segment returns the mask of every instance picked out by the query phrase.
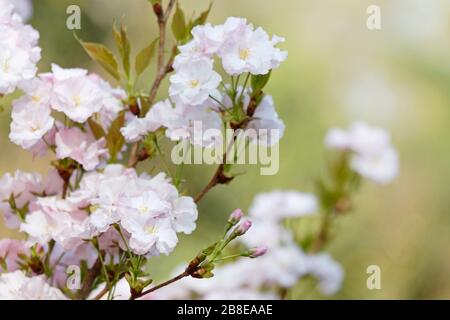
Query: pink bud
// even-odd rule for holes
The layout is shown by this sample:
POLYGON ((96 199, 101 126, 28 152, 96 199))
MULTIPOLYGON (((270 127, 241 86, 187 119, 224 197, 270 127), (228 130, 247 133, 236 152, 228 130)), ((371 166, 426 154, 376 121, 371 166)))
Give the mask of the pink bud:
POLYGON ((262 246, 260 247, 253 248, 249 250, 249 255, 247 255, 251 258, 256 258, 262 256, 267 253, 267 247, 262 246))
POLYGON ((250 228, 252 226, 252 222, 248 220, 245 220, 236 228, 234 232, 235 232, 236 236, 240 236, 245 234, 250 228))
POLYGON ((231 213, 229 218, 228 222, 234 225, 238 223, 241 219, 244 214, 242 210, 241 209, 237 209, 231 213))

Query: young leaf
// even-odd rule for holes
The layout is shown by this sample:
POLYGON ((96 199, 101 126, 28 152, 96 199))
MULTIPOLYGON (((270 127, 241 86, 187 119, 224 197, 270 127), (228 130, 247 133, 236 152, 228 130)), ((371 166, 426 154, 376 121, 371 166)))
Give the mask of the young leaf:
POLYGON ((138 53, 135 60, 135 70, 137 75, 140 75, 149 65, 154 54, 155 49, 158 42, 158 38, 154 39, 151 44, 138 53))
POLYGON ((174 36, 177 41, 181 41, 186 38, 187 31, 185 17, 183 12, 179 5, 177 3, 176 11, 173 17, 172 24, 172 31, 174 36))
POLYGON ((262 90, 265 87, 269 80, 271 73, 271 71, 264 75, 252 75, 251 80, 251 85, 253 93, 256 94, 262 90))
POLYGON ((102 138, 106 136, 106 134, 103 128, 98 122, 91 118, 89 118, 88 121, 89 126, 94 136, 97 140, 102 138))
POLYGON ((110 153, 111 159, 115 159, 117 154, 121 149, 125 141, 120 131, 120 128, 123 127, 125 120, 125 113, 121 112, 115 120, 111 123, 109 131, 106 136, 107 146, 110 153))
POLYGON ((85 50, 90 57, 97 62, 112 76, 117 80, 121 80, 120 79, 118 68, 118 64, 116 59, 112 52, 105 46, 101 44, 93 43, 89 42, 85 42, 79 39, 78 40, 85 50))
POLYGON ((203 12, 191 23, 191 28, 196 27, 194 26, 205 24, 206 21, 212 8, 213 3, 211 2, 208 8, 203 12))
POLYGON ((130 42, 128 37, 126 28, 122 25, 121 25, 119 31, 116 27, 115 22, 113 25, 113 31, 116 44, 117 47, 120 53, 124 70, 127 77, 128 78, 130 74, 130 42))

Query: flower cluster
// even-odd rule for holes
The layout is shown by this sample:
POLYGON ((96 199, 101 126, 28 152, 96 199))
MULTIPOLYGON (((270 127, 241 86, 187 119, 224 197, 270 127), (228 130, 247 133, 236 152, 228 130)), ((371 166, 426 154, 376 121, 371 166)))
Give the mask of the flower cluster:
POLYGON ((0 0, 0 6, 4 6, 11 5, 15 8, 13 8, 14 13, 18 14, 22 19, 22 20, 26 22, 30 19, 33 13, 33 9, 32 0, 0 0))
POLYGON ((271 95, 265 95, 257 104, 257 108, 250 107, 254 91, 246 87, 249 76, 268 75, 270 71, 278 67, 288 54, 275 46, 284 39, 275 36, 271 39, 261 27, 256 29, 244 19, 231 17, 222 25, 214 26, 207 24, 194 27, 191 32, 192 40, 178 48, 180 53, 176 56, 173 65, 175 72, 170 78, 169 100, 155 104, 144 118, 131 117, 121 132, 129 142, 136 141, 149 132, 153 132, 161 127, 166 128, 166 136, 175 141, 186 139, 194 144, 209 147, 220 141, 219 133, 222 129, 222 117, 236 109, 236 105, 242 105, 242 110, 249 118, 240 129, 253 129, 248 132, 257 132, 249 137, 265 145, 272 145, 280 139, 284 132, 284 123, 279 119, 271 95), (235 84, 225 85, 221 77, 214 69, 214 57, 220 59, 225 70, 235 84), (200 138, 196 138, 195 130, 215 132, 210 135, 200 133, 200 138), (242 87, 238 85, 239 77, 246 74, 247 79, 242 87), (276 129, 273 137, 266 134, 272 129, 276 129), (196 123, 201 123, 201 128, 195 127, 196 123), (221 83, 223 91, 219 90, 221 83), (262 136, 257 134, 263 132, 262 136))
POLYGON ((164 173, 151 177, 145 174, 138 176, 134 169, 127 169, 120 165, 109 165, 100 172, 94 171, 86 174, 79 182, 79 187, 76 191, 68 193, 65 199, 61 199, 62 182, 58 175, 52 175, 51 179, 56 179, 56 182, 48 182, 49 186, 44 186, 39 176, 17 172, 14 177, 7 173, 2 179, 2 210, 9 221, 10 226, 20 225, 20 230, 29 234, 29 241, 44 246, 51 240, 68 250, 74 250, 86 240, 114 231, 113 225, 118 224, 132 251, 140 255, 150 255, 169 254, 177 244, 176 232, 190 233, 194 230, 197 217, 197 209, 191 197, 180 196, 176 188, 169 182, 164 173))
POLYGON ((398 173, 398 155, 391 143, 389 134, 384 130, 380 128, 370 126, 362 122, 357 122, 352 124, 349 130, 345 131, 341 129, 331 129, 326 137, 325 143, 328 148, 346 151, 351 153, 350 165, 353 170, 364 177, 379 183, 388 183, 394 179, 398 173))
POLYGON ((0 296, 2 299, 13 300, 65 300, 67 299, 59 289, 48 285, 44 276, 28 277, 21 271, 12 272, 0 275, 0 296))
POLYGON ((58 159, 63 159, 69 157, 79 162, 87 170, 93 170, 98 166, 106 154, 104 139, 96 140, 86 121, 96 113, 97 121, 107 129, 113 120, 123 108, 122 100, 126 95, 121 89, 113 89, 110 85, 95 74, 88 75, 86 70, 80 69, 64 69, 52 64, 52 72, 41 74, 29 81, 22 82, 20 87, 25 94, 13 104, 10 140, 37 155, 44 155, 50 147, 56 146, 56 154, 58 159), (60 111, 68 120, 85 125, 81 127, 66 128, 51 115, 60 111))
MULTIPOLYGON (((343 278, 343 269, 326 253, 309 254, 300 249, 293 239, 292 232, 283 226, 283 220, 290 218, 300 218, 310 215, 314 215, 318 210, 316 198, 311 194, 307 194, 295 191, 275 191, 257 195, 250 209, 251 231, 237 239, 246 246, 254 249, 248 249, 241 254, 241 258, 214 269, 214 277, 206 281, 201 281, 191 278, 186 278, 173 285, 143 297, 143 299, 190 299, 198 296, 204 299, 221 300, 236 299, 280 299, 279 291, 290 289, 303 277, 309 275, 317 278, 319 290, 324 294, 329 295, 335 293, 341 286, 343 278), (246 257, 258 257, 257 261, 246 257), (280 207, 280 203, 286 204, 280 207)), ((127 299, 129 290, 124 282, 117 293, 118 299, 127 299)), ((242 211, 236 211, 237 219, 241 219, 242 211)))
POLYGON ((24 80, 29 80, 33 78, 37 71, 36 63, 41 59, 41 50, 38 46, 39 33, 30 26, 23 23, 22 19, 18 14, 14 12, 14 6, 8 1, 2 1, 0 4, 0 33, 2 36, 0 40, 0 95, 8 94, 14 91, 19 83, 24 80))
MULTIPOLYGON (((37 74, 36 64, 40 58, 39 35, 32 27, 23 23, 30 11, 29 1, 0 0, 0 98, 20 88, 22 95, 12 102, 9 140, 36 156, 52 155, 51 167, 46 176, 18 171, 0 176, 0 208, 7 226, 25 234, 25 240, 0 239, 0 299, 88 299, 112 298, 148 299, 201 297, 207 299, 285 299, 285 293, 307 275, 317 278, 319 290, 324 294, 333 294, 341 287, 343 270, 328 254, 319 252, 325 236, 321 233, 314 251, 302 242, 289 224, 316 216, 320 208, 331 215, 341 211, 350 196, 347 186, 353 178, 345 175, 343 180, 323 187, 319 196, 295 191, 274 191, 257 195, 249 211, 249 220, 243 218, 243 212, 238 209, 229 216, 222 238, 200 251, 177 276, 159 285, 152 285, 152 276, 146 269, 147 261, 157 255, 170 255, 177 245, 179 233, 190 234, 196 229, 198 214, 197 204, 209 190, 219 184, 227 184, 236 177, 229 170, 234 164, 220 164, 212 179, 195 197, 191 197, 180 164, 175 175, 169 167, 162 171, 139 172, 138 163, 160 157, 165 160, 159 144, 164 137, 172 141, 185 141, 203 147, 216 147, 224 129, 232 131, 231 148, 242 131, 254 143, 272 147, 283 136, 285 127, 276 110, 273 97, 264 91, 272 73, 288 56, 276 46, 285 40, 276 36, 271 37, 261 28, 256 28, 245 19, 230 17, 223 24, 214 26, 205 22, 209 11, 204 12, 199 18, 186 22, 180 7, 171 0, 165 9, 159 0, 152 4, 159 23, 161 38, 136 55, 134 74, 130 68, 130 44, 125 27, 114 27, 115 38, 122 64, 108 48, 99 44, 80 42, 91 57, 124 86, 115 88, 99 76, 79 68, 66 69, 52 63, 51 72, 37 74), (151 61, 157 44, 158 48, 157 74, 149 95, 137 89, 136 81, 151 61), (173 7, 177 9, 172 26, 177 43, 165 64, 165 27, 173 7), (167 100, 156 101, 159 85, 171 73, 167 100), (221 75, 215 67, 219 62, 223 71, 221 75)), ((328 147, 341 150, 347 156, 345 164, 362 177, 388 183, 397 173, 397 155, 385 131, 362 124, 354 124, 349 132, 333 129, 326 139, 328 147)))

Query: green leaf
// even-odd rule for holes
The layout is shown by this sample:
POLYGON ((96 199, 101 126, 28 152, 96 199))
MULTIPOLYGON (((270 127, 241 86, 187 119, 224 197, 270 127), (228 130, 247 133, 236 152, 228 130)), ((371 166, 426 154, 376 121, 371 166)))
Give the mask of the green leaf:
POLYGON ((256 94, 260 92, 265 87, 269 80, 270 78, 271 72, 270 70, 267 74, 263 75, 252 75, 251 80, 251 85, 253 93, 256 94))
POLYGON ((191 24, 191 29, 196 26, 205 24, 206 21, 212 8, 213 3, 211 2, 208 8, 199 15, 191 24))
POLYGON ((112 160, 115 160, 117 154, 121 149, 125 141, 120 131, 120 128, 123 127, 125 120, 125 112, 120 112, 117 118, 111 123, 110 128, 106 136, 107 146, 112 160))
POLYGON ((97 140, 101 139, 101 138, 106 136, 106 134, 103 128, 98 122, 91 118, 89 118, 88 121, 89 126, 94 136, 97 140))
POLYGON ((154 55, 155 49, 158 42, 158 38, 154 39, 151 44, 138 53, 135 60, 135 70, 137 75, 140 75, 149 65, 154 55))
POLYGON ((181 41, 185 39, 187 34, 187 31, 185 17, 183 12, 179 5, 177 3, 176 11, 173 17, 172 24, 172 31, 174 36, 177 41, 181 41))
POLYGON ((126 28, 122 25, 121 25, 119 31, 116 27, 115 22, 113 25, 113 31, 116 44, 117 47, 121 56, 122 60, 123 67, 127 78, 129 78, 130 72, 130 42, 128 37, 126 28))
POLYGON ((83 47, 87 53, 93 60, 97 62, 112 76, 119 81, 120 77, 118 69, 118 64, 116 59, 112 52, 105 46, 101 44, 89 42, 85 42, 77 38, 77 39, 83 47))

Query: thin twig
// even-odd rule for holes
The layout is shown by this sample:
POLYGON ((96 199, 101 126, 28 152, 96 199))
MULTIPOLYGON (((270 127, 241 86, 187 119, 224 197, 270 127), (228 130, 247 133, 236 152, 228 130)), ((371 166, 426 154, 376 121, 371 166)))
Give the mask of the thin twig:
POLYGON ((92 299, 95 300, 100 300, 109 290, 108 286, 105 283, 105 287, 92 299))
POLYGON ((310 251, 311 253, 315 253, 323 249, 324 245, 325 246, 329 239, 329 234, 331 223, 332 215, 335 213, 333 211, 329 212, 328 212, 324 215, 320 229, 316 238, 310 247, 310 251))
POLYGON ((222 163, 217 169, 214 174, 213 176, 206 186, 202 189, 200 193, 196 195, 194 199, 195 203, 197 203, 214 187, 218 184, 219 184, 219 180, 218 177, 223 174, 224 165, 222 163))
POLYGON ((230 182, 234 178, 226 176, 225 171, 225 165, 227 162, 228 154, 231 150, 236 140, 236 131, 233 134, 233 139, 232 139, 223 155, 222 162, 218 167, 213 176, 206 186, 201 190, 199 194, 196 195, 194 199, 195 203, 197 203, 214 187, 219 184, 225 184, 230 182))
POLYGON ((96 278, 100 274, 102 266, 101 260, 98 257, 92 268, 88 270, 86 277, 86 278, 80 291, 78 295, 79 299, 83 300, 87 298, 91 291, 96 278))
POLYGON ((130 300, 134 300, 164 287, 182 279, 191 275, 192 274, 187 271, 184 271, 184 272, 160 284, 147 290, 140 293, 134 295, 130 297, 130 300))
MULTIPOLYGON (((167 21, 174 6, 177 0, 171 0, 165 12, 161 12, 157 13, 159 32, 158 58, 157 61, 157 73, 149 94, 148 103, 148 107, 144 107, 141 111, 141 116, 146 116, 144 115, 148 112, 148 108, 153 104, 157 94, 159 88, 166 75, 172 71, 172 65, 177 51, 177 47, 176 45, 173 47, 171 56, 166 64, 164 64, 164 56, 166 37, 166 31, 167 21)), ((131 148, 130 155, 128 163, 128 167, 136 167, 139 161, 139 148, 140 142, 138 141, 133 144, 131 148)))

